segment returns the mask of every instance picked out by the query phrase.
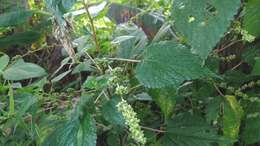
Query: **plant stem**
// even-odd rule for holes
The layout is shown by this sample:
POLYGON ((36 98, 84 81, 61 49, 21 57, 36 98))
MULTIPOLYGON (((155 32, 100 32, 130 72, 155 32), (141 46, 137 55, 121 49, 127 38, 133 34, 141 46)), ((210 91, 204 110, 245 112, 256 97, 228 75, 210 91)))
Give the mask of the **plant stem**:
POLYGON ((165 133, 167 131, 156 129, 155 129, 148 127, 141 126, 142 129, 147 130, 154 132, 161 133, 165 133))
POLYGON ((123 58, 106 58, 109 60, 120 61, 131 62, 135 63, 139 63, 142 61, 140 60, 127 59, 123 58))
POLYGON ((96 29, 95 28, 93 19, 88 9, 89 7, 87 3, 83 2, 84 6, 84 7, 86 11, 87 16, 90 22, 91 29, 93 34, 92 33, 92 37, 95 43, 96 47, 96 51, 99 52, 100 52, 100 47, 97 37, 96 29))

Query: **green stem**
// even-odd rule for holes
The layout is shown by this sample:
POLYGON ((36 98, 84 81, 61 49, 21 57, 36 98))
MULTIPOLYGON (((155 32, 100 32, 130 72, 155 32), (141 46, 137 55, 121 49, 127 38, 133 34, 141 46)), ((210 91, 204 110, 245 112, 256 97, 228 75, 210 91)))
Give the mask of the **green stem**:
POLYGON ((9 82, 9 90, 8 94, 9 98, 9 115, 11 115, 15 113, 15 108, 14 95, 12 86, 9 82))
POLYGON ((100 52, 100 46, 98 41, 97 36, 96 30, 94 25, 94 21, 88 9, 89 7, 87 3, 83 2, 86 12, 88 18, 90 22, 90 24, 92 31, 93 35, 92 33, 92 37, 95 43, 96 47, 96 51, 99 52, 100 52))

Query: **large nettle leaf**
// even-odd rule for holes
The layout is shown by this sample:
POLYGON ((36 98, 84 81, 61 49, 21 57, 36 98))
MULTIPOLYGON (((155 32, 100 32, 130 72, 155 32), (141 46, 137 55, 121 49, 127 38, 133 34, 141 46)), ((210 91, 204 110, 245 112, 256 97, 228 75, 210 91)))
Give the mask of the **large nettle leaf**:
POLYGON ((114 125, 123 127, 124 126, 125 126, 124 122, 125 123, 122 113, 121 113, 118 111, 116 106, 118 102, 116 99, 113 99, 109 101, 104 104, 101 109, 102 114, 105 120, 109 122, 114 125))
POLYGON ((176 102, 176 91, 173 89, 165 88, 167 89, 151 89, 149 92, 149 93, 152 97, 155 102, 160 108, 165 117, 168 118, 173 114, 175 108, 176 102))
MULTIPOLYGON (((241 120, 243 115, 243 110, 238 101, 237 101, 235 96, 226 96, 226 100, 224 104, 223 124, 223 133, 224 137, 233 140, 237 140, 238 138, 239 131, 240 127, 241 120)), ((234 144, 230 144, 227 146, 231 146, 234 144)), ((225 146, 227 145, 223 145, 221 146, 225 146)))
POLYGON ((219 116, 220 108, 220 106, 223 101, 222 97, 216 96, 218 97, 215 97, 209 100, 209 102, 205 109, 206 117, 206 119, 209 123, 217 121, 217 120, 219 116))
POLYGON ((27 79, 39 77, 46 75, 46 74, 45 70, 41 67, 35 64, 31 63, 27 63, 20 59, 14 64, 8 68, 3 72, 3 75, 4 79, 8 80, 12 80, 14 81, 27 79))
POLYGON ((167 133, 163 136, 162 140, 164 144, 164 146, 211 146, 212 143, 229 142, 220 136, 216 134, 218 133, 217 132, 201 118, 198 116, 192 115, 188 113, 184 114, 178 115, 173 119, 167 122, 167 133))
POLYGON ((147 47, 145 52, 143 61, 138 64, 136 71, 136 76, 141 83, 145 86, 151 88, 158 88, 172 86, 177 87, 186 80, 190 80, 202 78, 213 74, 210 70, 206 68, 201 66, 201 61, 199 57, 191 53, 191 51, 186 47, 173 41, 165 41, 163 42, 155 43, 147 47))
POLYGON ((242 139, 245 143, 249 145, 249 144, 253 144, 259 142, 260 142, 260 123, 260 103, 258 102, 254 102, 256 103, 250 103, 252 104, 248 105, 248 108, 246 112, 247 115, 245 121, 245 127, 243 128, 242 135, 242 139))
POLYGON ((43 145, 46 146, 96 146, 97 135, 96 132, 97 132, 96 127, 95 120, 90 113, 92 113, 94 102, 92 98, 88 96, 82 96, 74 111, 70 117, 70 120, 65 121, 63 124, 59 124, 53 131, 45 140, 43 145))
POLYGON ((181 33, 184 37, 189 45, 191 45, 194 53, 198 54, 201 58, 205 59, 217 43, 227 30, 230 25, 231 21, 236 13, 240 5, 240 0, 174 0, 172 16, 175 21, 175 26, 177 31, 181 33))
POLYGON ((77 118, 72 118, 74 119, 68 121, 62 125, 61 125, 50 135, 46 139, 43 145, 46 146, 96 146, 96 137, 97 139, 96 132, 96 128, 94 119, 89 115, 87 115, 83 118, 85 119, 80 120, 77 118))
POLYGON ((245 29, 251 34, 256 36, 260 36, 260 27, 259 29, 260 21, 260 11, 259 7, 260 5, 260 1, 258 0, 249 0, 247 4, 245 6, 245 12, 243 24, 244 28, 245 29))

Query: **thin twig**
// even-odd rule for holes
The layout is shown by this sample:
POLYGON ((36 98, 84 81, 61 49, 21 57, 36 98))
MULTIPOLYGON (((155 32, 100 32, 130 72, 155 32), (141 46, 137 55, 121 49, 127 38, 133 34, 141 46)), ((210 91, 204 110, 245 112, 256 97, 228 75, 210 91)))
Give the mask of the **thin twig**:
POLYGON ((127 59, 121 58, 106 58, 109 60, 122 61, 130 62, 139 63, 142 61, 140 60, 127 59))
POLYGON ((96 30, 94 25, 94 21, 88 9, 89 9, 88 3, 83 2, 84 6, 84 7, 86 11, 87 16, 90 22, 91 27, 93 35, 92 33, 92 36, 96 46, 96 51, 99 52, 100 52, 100 46, 98 41, 97 36, 96 30))
POLYGON ((32 51, 30 50, 26 53, 23 55, 21 56, 24 57, 34 53, 42 50, 45 49, 46 45, 47 47, 47 44, 43 44, 39 49, 33 50, 32 51))
POLYGON ((213 84, 215 88, 220 95, 224 97, 225 96, 220 90, 215 83, 213 84))
POLYGON ((238 68, 243 62, 244 61, 240 61, 237 65, 232 68, 231 70, 234 70, 238 68))
POLYGON ((85 52, 85 53, 88 57, 94 64, 101 74, 104 72, 102 70, 92 57, 90 56, 88 52, 85 52))
POLYGON ((101 91, 101 92, 97 97, 94 103, 96 104, 100 98, 104 93, 104 90, 101 91))
POLYGON ((243 40, 236 40, 238 41, 234 41, 223 47, 218 50, 216 50, 216 54, 217 53, 221 52, 235 44, 243 40))
POLYGON ((157 129, 155 129, 148 127, 141 126, 142 129, 151 131, 159 133, 163 133, 168 132, 163 130, 157 129))

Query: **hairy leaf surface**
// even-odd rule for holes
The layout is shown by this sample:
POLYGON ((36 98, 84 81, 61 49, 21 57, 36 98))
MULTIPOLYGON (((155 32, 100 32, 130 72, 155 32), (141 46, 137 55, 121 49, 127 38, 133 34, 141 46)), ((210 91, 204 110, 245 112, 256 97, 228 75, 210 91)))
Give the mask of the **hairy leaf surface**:
POLYGON ((167 130, 168 132, 163 138, 164 146, 193 146, 211 146, 211 143, 216 142, 214 143, 223 142, 227 142, 227 141, 217 134, 217 132, 212 128, 201 118, 197 116, 195 116, 191 115, 187 113, 185 114, 176 116, 175 118, 169 121, 168 122, 167 130))
POLYGON ((243 141, 247 144, 252 144, 258 142, 260 142, 260 123, 260 103, 258 102, 254 102, 256 103, 251 103, 248 107, 247 112, 246 110, 247 115, 245 121, 245 126, 242 133, 242 137, 243 141))
POLYGON ((240 6, 240 0, 210 0, 212 1, 206 0, 174 0, 172 15, 175 22, 175 26, 177 31, 181 33, 184 37, 189 45, 191 45, 194 53, 198 54, 201 58, 206 59, 209 54, 227 30, 230 25, 233 18, 237 11, 240 6))
POLYGON ((186 80, 198 79, 212 74, 210 70, 204 67, 202 67, 200 63, 201 61, 199 57, 191 53, 189 49, 182 45, 172 41, 167 41, 163 42, 157 43, 151 45, 147 47, 145 52, 143 61, 138 64, 136 71, 136 76, 141 83, 147 87, 152 88, 157 88, 171 86, 177 87, 186 80))
POLYGON ((260 36, 260 27, 259 29, 260 21, 260 11, 259 7, 260 5, 260 1, 258 0, 249 0, 247 4, 245 5, 245 9, 244 22, 243 20, 244 24, 244 29, 248 31, 250 35, 260 36))

